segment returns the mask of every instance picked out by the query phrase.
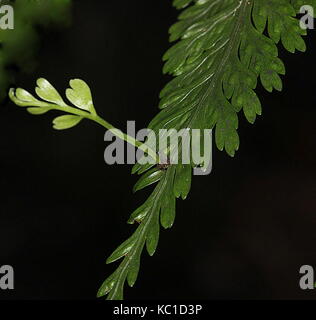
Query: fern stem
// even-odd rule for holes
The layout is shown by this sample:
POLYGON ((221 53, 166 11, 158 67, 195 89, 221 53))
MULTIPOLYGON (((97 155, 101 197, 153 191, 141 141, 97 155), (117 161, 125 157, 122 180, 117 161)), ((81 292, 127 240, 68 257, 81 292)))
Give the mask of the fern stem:
POLYGON ((126 142, 143 151, 145 155, 148 154, 157 164, 160 163, 160 158, 156 151, 155 151, 146 144, 140 141, 116 128, 98 115, 91 100, 88 109, 84 108, 76 108, 69 105, 64 102, 58 95, 57 91, 44 79, 40 79, 37 81, 43 81, 46 86, 46 90, 51 90, 50 94, 57 96, 57 100, 48 100, 46 99, 47 102, 37 100, 33 97, 29 93, 22 89, 15 89, 11 88, 9 92, 9 96, 12 101, 19 106, 26 107, 45 108, 46 112, 50 110, 56 110, 83 118, 91 120, 99 124, 103 127, 110 131, 113 135, 126 142), (23 96, 20 100, 16 95, 17 90, 23 90, 19 93, 23 96), (54 101, 54 103, 49 102, 54 101))
MULTIPOLYGON (((89 113, 65 104, 64 106, 53 105, 54 109, 64 112, 82 117, 93 121, 99 124, 103 127, 110 131, 112 134, 137 148, 141 150, 146 154, 148 154, 151 158, 155 160, 156 163, 159 163, 160 159, 157 153, 152 149, 144 143, 127 134, 122 132, 121 130, 116 128, 108 122, 95 113, 89 113)), ((52 104, 47 104, 48 107, 52 107, 52 104)))
POLYGON ((157 153, 152 149, 145 144, 139 141, 133 137, 119 130, 102 118, 97 115, 91 115, 93 116, 89 118, 107 129, 114 134, 114 135, 130 144, 141 150, 146 154, 147 153, 154 159, 156 163, 159 163, 159 157, 157 153))

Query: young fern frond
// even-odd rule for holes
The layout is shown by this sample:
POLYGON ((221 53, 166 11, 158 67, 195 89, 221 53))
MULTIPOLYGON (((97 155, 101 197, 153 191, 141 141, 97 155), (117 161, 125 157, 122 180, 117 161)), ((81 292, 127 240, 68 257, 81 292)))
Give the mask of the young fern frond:
MULTIPOLYGON (((186 9, 179 15, 179 21, 170 28, 170 41, 180 40, 164 55, 165 64, 164 73, 173 74, 174 78, 161 92, 160 112, 150 123, 148 127, 156 133, 161 129, 214 129, 216 144, 219 150, 225 150, 230 156, 234 156, 239 147, 238 126, 238 112, 242 110, 248 122, 254 123, 257 116, 262 114, 260 101, 254 90, 257 86, 259 78, 263 87, 270 92, 274 89, 283 90, 280 75, 286 74, 284 64, 278 57, 277 44, 281 41, 286 50, 291 52, 307 50, 302 36, 307 32, 300 27, 296 14, 302 5, 316 5, 316 0, 174 0, 174 5, 179 9, 186 9)), ((122 259, 117 269, 103 284, 98 293, 99 297, 107 295, 107 299, 123 299, 123 291, 126 280, 130 286, 134 285, 139 271, 141 254, 145 245, 149 254, 153 255, 157 247, 161 226, 167 229, 174 225, 176 198, 186 199, 191 187, 192 170, 196 164, 191 165, 175 164, 168 165, 163 169, 150 164, 146 165, 135 164, 132 173, 144 174, 135 185, 134 192, 156 183, 154 190, 145 203, 132 214, 127 223, 139 222, 139 225, 133 235, 115 250, 106 262, 110 263, 122 259)), ((54 109, 63 110, 78 118, 63 118, 54 124, 60 129, 73 126, 84 117, 98 122, 102 122, 93 110, 83 111, 64 105, 60 97, 55 94, 53 98, 41 91, 37 92, 44 100, 56 103, 53 108, 51 104, 42 104, 18 88, 15 95, 11 90, 11 98, 15 103, 25 106, 36 106, 28 111, 37 114, 54 109)), ((79 108, 83 106, 69 93, 70 100, 79 108)), ((153 154, 161 154, 162 150, 154 149, 153 154)), ((79 88, 76 92, 80 97, 80 92, 87 89, 79 88)), ((129 140, 124 135, 123 140, 129 140)), ((137 147, 142 147, 136 142, 137 147)))
POLYGON ((57 130, 62 130, 69 129, 77 125, 84 119, 88 119, 94 121, 113 133, 117 137, 129 143, 142 150, 156 161, 160 161, 155 151, 151 149, 145 144, 123 133, 119 130, 97 115, 93 102, 89 86, 82 80, 76 78, 70 81, 70 87, 66 91, 66 95, 68 99, 75 107, 67 105, 58 92, 46 79, 41 78, 37 80, 37 86, 35 90, 37 94, 43 101, 39 100, 25 90, 20 88, 16 89, 10 89, 9 96, 12 101, 17 105, 23 107, 27 107, 27 111, 34 115, 42 115, 54 109, 68 114, 55 118, 53 121, 53 128, 57 130))

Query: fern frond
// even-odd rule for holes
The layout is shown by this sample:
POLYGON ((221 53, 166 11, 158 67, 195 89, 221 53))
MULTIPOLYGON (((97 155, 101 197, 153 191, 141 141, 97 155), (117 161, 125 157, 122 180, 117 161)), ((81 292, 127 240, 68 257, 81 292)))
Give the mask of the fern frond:
MULTIPOLYGON (((316 0, 267 0, 173 0, 174 6, 179 9, 184 9, 179 16, 179 21, 170 28, 170 41, 179 41, 164 54, 165 63, 164 72, 173 75, 174 79, 165 86, 160 95, 161 101, 159 106, 161 110, 151 122, 148 127, 157 133, 161 129, 214 129, 217 148, 226 151, 230 156, 234 156, 239 147, 238 124, 238 114, 241 110, 248 122, 253 123, 262 112, 261 103, 255 91, 259 79, 262 85, 267 91, 282 90, 282 82, 280 75, 286 74, 284 64, 278 57, 277 43, 281 42, 286 49, 291 52, 307 50, 302 36, 306 34, 306 30, 302 29, 296 16, 299 11, 301 4, 316 5, 316 0)), ((156 185, 151 195, 131 216, 127 223, 140 223, 132 236, 117 248, 107 260, 107 264, 122 259, 121 263, 111 276, 106 279, 98 293, 98 298, 107 295, 108 299, 122 299, 125 282, 133 287, 138 275, 142 251, 146 244, 149 255, 153 255, 157 247, 160 231, 160 225, 166 229, 174 225, 176 198, 186 199, 191 188, 192 170, 197 165, 193 163, 186 165, 172 164, 163 169, 152 164, 144 165, 136 164, 131 173, 143 174, 134 187, 135 192, 149 186, 156 185)), ((90 90, 82 83, 76 83, 67 94, 68 99, 81 110, 65 105, 58 93, 42 79, 36 94, 49 103, 39 101, 28 93, 20 89, 10 94, 12 100, 19 105, 29 107, 30 113, 41 114, 53 109, 64 111, 71 115, 89 119, 112 129, 104 120, 98 117, 90 100, 90 90)), ((82 119, 65 116, 55 119, 54 124, 57 128, 62 129, 76 125, 82 119)), ((155 149, 152 153, 156 156, 167 150, 155 149)), ((135 146, 142 148, 135 140, 135 146)), ((126 141, 126 136, 120 136, 126 141)))
MULTIPOLYGON (((277 45, 280 40, 285 48, 290 52, 307 50, 302 36, 307 32, 299 27, 299 21, 295 17, 301 6, 300 0, 198 0, 189 7, 193 0, 174 0, 174 6, 179 9, 186 8, 179 16, 179 21, 170 28, 170 41, 180 40, 164 55, 165 65, 163 71, 176 77, 161 91, 159 108, 163 110, 151 121, 148 127, 158 133, 159 129, 215 129, 216 146, 221 150, 225 150, 230 156, 234 156, 239 147, 238 126, 238 112, 242 110, 247 120, 252 124, 262 112, 260 100, 255 92, 259 78, 264 88, 270 92, 274 89, 282 91, 282 82, 280 76, 285 74, 284 64, 278 57, 277 45), (267 28, 269 37, 263 33, 267 28)), ((150 185, 161 179, 154 192, 155 202, 148 201, 136 210, 129 221, 139 221, 140 225, 132 237, 117 249, 107 262, 112 262, 126 254, 118 269, 105 281, 98 293, 99 297, 109 294, 107 299, 122 299, 124 282, 127 278, 129 284, 134 285, 139 267, 139 256, 146 239, 154 238, 157 242, 159 235, 158 217, 161 213, 161 224, 165 227, 171 227, 175 217, 175 198, 187 198, 191 185, 192 167, 187 165, 172 165, 162 177, 157 178, 153 172, 145 173, 142 188, 150 185), (131 272, 133 281, 128 280, 129 271, 131 272), (159 213, 163 205, 166 210, 159 213), (155 221, 154 228, 149 221, 155 221), (168 194, 169 201, 165 203, 168 194)), ((140 174, 150 169, 152 165, 143 166, 136 163, 132 172, 140 174)), ((316 4, 314 0, 308 4, 316 4)), ((153 254, 154 250, 148 253, 153 254)))
POLYGON ((107 263, 111 263, 124 257, 124 259, 116 270, 102 285, 98 293, 98 298, 108 294, 108 299, 115 300, 119 300, 123 299, 123 291, 125 280, 132 287, 136 282, 140 266, 140 259, 142 251, 145 245, 149 255, 151 256, 155 253, 158 243, 161 223, 164 228, 170 228, 173 224, 175 216, 175 199, 172 190, 175 169, 172 168, 166 172, 163 172, 159 182, 150 196, 144 204, 132 214, 128 222, 132 225, 135 221, 140 224, 137 228, 133 235, 114 251, 111 256, 107 259, 107 263))

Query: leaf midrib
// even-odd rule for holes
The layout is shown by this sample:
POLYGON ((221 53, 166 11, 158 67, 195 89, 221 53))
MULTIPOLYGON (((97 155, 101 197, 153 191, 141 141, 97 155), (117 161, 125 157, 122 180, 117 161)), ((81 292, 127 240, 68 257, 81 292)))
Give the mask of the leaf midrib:
POLYGON ((208 87, 205 91, 203 95, 198 104, 194 110, 192 116, 185 127, 191 128, 192 123, 198 114, 202 105, 205 100, 218 85, 218 81, 221 74, 222 75, 227 62, 229 59, 235 47, 239 41, 241 32, 240 33, 243 22, 244 16, 248 5, 250 9, 253 4, 253 0, 241 0, 240 3, 235 12, 237 13, 236 22, 234 27, 231 33, 230 39, 227 43, 227 47, 224 49, 225 51, 223 58, 214 73, 214 76, 210 79, 210 83, 208 87))

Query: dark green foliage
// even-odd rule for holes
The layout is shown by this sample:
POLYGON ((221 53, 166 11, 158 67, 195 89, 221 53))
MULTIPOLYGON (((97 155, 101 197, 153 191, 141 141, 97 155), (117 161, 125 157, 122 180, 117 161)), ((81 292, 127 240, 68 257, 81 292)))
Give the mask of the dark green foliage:
MULTIPOLYGON (((299 20, 295 17, 302 4, 316 5, 316 1, 280 0, 174 0, 174 5, 179 9, 187 8, 179 15, 179 21, 170 28, 170 41, 180 40, 164 54, 165 65, 163 71, 176 77, 161 91, 160 113, 149 123, 149 128, 156 132, 160 129, 214 129, 217 147, 233 156, 239 147, 238 126, 238 112, 243 111, 245 117, 250 123, 254 123, 257 116, 262 114, 261 103, 254 90, 257 86, 258 78, 266 91, 282 90, 282 81, 280 76, 285 74, 284 64, 278 57, 277 45, 280 41, 289 52, 306 51, 305 41, 301 37, 307 33, 299 25, 299 20)), ((108 263, 124 258, 118 268, 104 283, 98 293, 99 297, 108 294, 108 299, 122 299, 124 283, 126 279, 130 286, 134 285, 139 269, 141 252, 146 242, 148 254, 152 255, 156 249, 159 236, 159 222, 165 228, 169 228, 173 225, 175 217, 175 198, 187 198, 191 185, 192 166, 188 165, 172 165, 165 171, 159 171, 155 168, 145 174, 134 187, 135 192, 160 180, 158 184, 146 202, 132 214, 129 223, 140 223, 134 234, 115 251, 108 260, 108 263)), ((143 173, 153 165, 143 166, 136 164, 133 169, 133 173, 143 173)))

